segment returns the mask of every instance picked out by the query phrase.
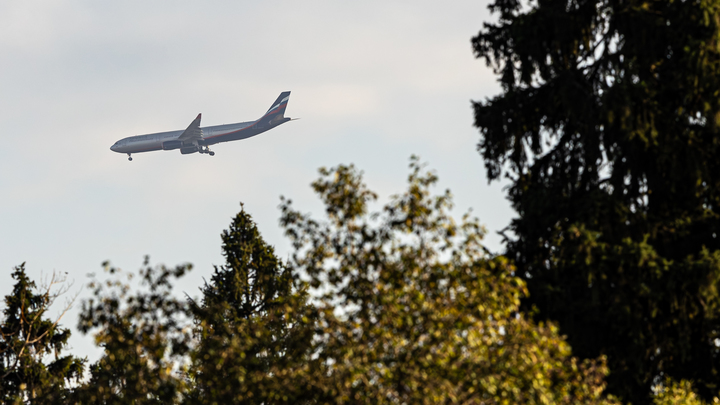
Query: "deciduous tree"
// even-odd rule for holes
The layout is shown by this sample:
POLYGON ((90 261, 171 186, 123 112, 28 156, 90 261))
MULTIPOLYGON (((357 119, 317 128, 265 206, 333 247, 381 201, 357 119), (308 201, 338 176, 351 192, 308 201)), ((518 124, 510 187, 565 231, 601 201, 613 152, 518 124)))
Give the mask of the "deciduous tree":
MULTIPOLYGON (((172 281, 191 269, 191 265, 180 265, 173 268, 163 266, 151 267, 147 258, 140 272, 141 288, 134 289, 128 282, 113 277, 105 281, 95 280, 90 284, 94 297, 84 302, 78 328, 84 333, 93 333, 97 344, 104 349, 103 356, 90 367, 90 374, 86 383, 76 389, 72 402, 87 404, 169 404, 181 402, 187 390, 186 368, 192 328, 191 316, 188 301, 173 294, 172 281)), ((120 271, 105 262, 104 267, 111 274, 118 275, 120 271)))
POLYGON ((570 355, 570 349, 552 324, 537 324, 518 311, 520 299, 526 295, 525 283, 513 274, 515 269, 506 258, 490 256, 482 244, 483 230, 475 219, 466 216, 458 223, 448 214, 452 204, 449 192, 434 196, 429 191, 438 178, 431 172, 426 172, 417 159, 412 159, 407 191, 394 197, 380 212, 369 213, 370 205, 377 196, 364 185, 360 173, 352 166, 340 166, 331 170, 321 169, 322 177, 312 184, 326 206, 327 221, 318 221, 293 209, 289 200, 283 202, 282 223, 294 244, 293 269, 308 276, 320 313, 316 353, 326 367, 321 373, 309 374, 323 394, 317 398, 319 403, 437 403, 486 404, 615 403, 602 395, 606 369, 602 359, 579 362, 570 355))
POLYGON ((413 158, 407 191, 393 198, 380 212, 369 213, 376 195, 363 184, 361 174, 350 165, 321 170, 322 177, 312 185, 325 204, 328 219, 319 222, 295 210, 289 200, 283 200, 281 222, 293 244, 292 258, 284 264, 260 235, 250 215, 242 210, 222 236, 226 264, 218 268, 202 289, 202 301, 178 301, 171 292, 171 279, 187 269, 145 268, 142 274, 149 291, 132 292, 123 282, 96 285, 95 298, 85 303, 80 327, 96 333, 96 339, 105 349, 104 357, 92 367, 91 379, 76 391, 77 402, 114 404, 135 403, 177 403, 200 404, 241 403, 382 403, 541 404, 560 403, 616 404, 616 400, 603 394, 606 367, 603 358, 578 361, 552 323, 536 323, 518 310, 520 301, 526 294, 525 282, 514 275, 514 265, 504 257, 490 255, 482 244, 483 228, 467 215, 458 224, 449 213, 452 204, 449 192, 434 196, 429 189, 438 179, 413 158), (189 316, 194 321, 191 334, 184 325, 189 316))

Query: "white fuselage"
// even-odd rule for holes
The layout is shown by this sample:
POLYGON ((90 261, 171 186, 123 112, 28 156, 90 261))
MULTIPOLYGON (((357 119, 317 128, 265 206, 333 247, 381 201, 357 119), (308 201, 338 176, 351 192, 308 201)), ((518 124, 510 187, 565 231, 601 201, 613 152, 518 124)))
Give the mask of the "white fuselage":
MULTIPOLYGON (((176 130, 174 131, 162 132, 128 137, 117 141, 110 149, 113 151, 121 153, 135 153, 162 150, 164 142, 178 139, 184 130, 176 130)), ((258 134, 252 127, 256 122, 249 122, 211 126, 201 128, 204 135, 204 145, 211 145, 217 143, 246 138, 258 134)))
POLYGON ((160 150, 173 150, 177 149, 183 154, 199 153, 204 154, 215 155, 208 147, 214 144, 248 138, 263 133, 292 119, 283 116, 288 103, 290 92, 286 91, 282 93, 262 117, 254 121, 204 127, 200 127, 201 115, 200 113, 185 130, 179 130, 126 137, 116 142, 110 149, 115 152, 128 154, 128 160, 132 160, 130 154, 160 150))

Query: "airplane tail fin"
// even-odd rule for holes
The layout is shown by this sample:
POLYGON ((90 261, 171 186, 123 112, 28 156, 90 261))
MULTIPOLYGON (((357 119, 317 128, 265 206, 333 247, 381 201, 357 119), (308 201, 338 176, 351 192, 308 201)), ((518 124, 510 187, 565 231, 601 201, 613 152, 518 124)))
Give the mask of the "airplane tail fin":
POLYGON ((286 91, 281 93, 280 95, 272 105, 265 115, 266 116, 272 115, 279 114, 280 117, 283 117, 286 108, 289 100, 290 91, 286 91))
POLYGON ((268 129, 291 120, 290 118, 284 117, 284 114, 288 103, 290 92, 282 92, 263 117, 258 120, 258 128, 262 129, 266 128, 268 129))

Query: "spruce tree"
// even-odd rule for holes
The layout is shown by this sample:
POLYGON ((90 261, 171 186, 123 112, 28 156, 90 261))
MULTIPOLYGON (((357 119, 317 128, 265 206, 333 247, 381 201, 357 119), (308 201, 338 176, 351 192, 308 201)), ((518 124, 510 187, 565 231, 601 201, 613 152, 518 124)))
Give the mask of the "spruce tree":
POLYGON ((11 294, 5 296, 5 304, 0 332, 0 401, 4 404, 37 403, 62 403, 68 396, 72 382, 77 383, 82 376, 85 361, 71 355, 61 355, 67 347, 71 332, 59 324, 60 317, 54 321, 48 318, 47 313, 55 300, 66 289, 54 290, 56 284, 61 281, 53 277, 41 291, 32 280, 28 277, 23 263, 15 268, 11 276, 15 281, 11 294))
POLYGON ((607 354, 610 368, 609 391, 637 404, 650 402, 650 387, 665 377, 691 381, 705 399, 720 390, 720 297, 717 286, 720 281, 720 64, 720 2, 707 0, 687 1, 603 0, 536 1, 497 0, 489 6, 499 19, 486 25, 472 41, 476 56, 484 58, 500 77, 502 94, 474 104, 475 122, 482 136, 478 146, 491 181, 506 173, 510 177, 509 198, 517 214, 507 232, 507 253, 517 264, 517 274, 526 280, 530 294, 523 305, 539 308, 539 318, 558 321, 575 354, 587 359, 607 354))
POLYGON ((202 289, 202 303, 195 307, 196 336, 198 343, 192 354, 191 375, 194 387, 189 396, 192 402, 220 404, 227 403, 301 403, 308 395, 307 390, 292 381, 313 363, 311 359, 313 309, 307 302, 307 295, 302 283, 275 254, 273 247, 267 244, 260 234, 250 214, 242 210, 234 218, 229 228, 222 233, 222 250, 227 264, 215 268, 210 281, 202 289))

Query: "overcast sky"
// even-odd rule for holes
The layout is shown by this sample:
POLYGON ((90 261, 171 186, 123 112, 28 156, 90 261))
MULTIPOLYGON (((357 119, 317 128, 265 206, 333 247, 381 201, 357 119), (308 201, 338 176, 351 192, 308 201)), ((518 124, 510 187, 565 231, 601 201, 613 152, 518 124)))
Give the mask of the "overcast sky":
MULTIPOLYGON (((494 74, 472 54, 470 40, 490 18, 484 1, 366 1, 362 2, 298 1, 249 2, 229 1, 143 1, 109 2, 85 1, 0 2, 0 126, 4 143, 0 151, 0 270, 0 294, 10 292, 12 267, 26 261, 31 276, 66 271, 81 299, 89 296, 87 273, 101 273, 105 259, 128 271, 136 271, 147 253, 154 264, 194 263, 195 269, 177 288, 193 296, 214 265, 222 264, 220 234, 244 203, 266 239, 284 259, 290 247, 278 225, 280 194, 292 199, 299 210, 321 215, 321 205, 309 187, 320 167, 352 163, 365 172, 366 183, 386 201, 388 196, 404 190, 409 156, 416 154, 440 175, 438 193, 449 187, 455 196, 457 216, 471 208, 489 230, 488 245, 494 251, 502 249, 495 232, 506 226, 513 214, 498 182, 488 185, 476 146, 479 136, 474 123, 470 100, 482 100, 500 92, 494 74), (116 140, 128 136, 184 128, 201 112, 204 126, 259 119, 281 92, 292 90, 286 116, 302 118, 250 139, 214 146, 216 155, 182 155, 177 151, 135 154, 133 161, 108 149, 116 140)), ((72 338, 75 353, 97 355, 86 343, 89 338, 72 338)), ((76 309, 62 323, 74 328, 78 320, 76 309)))

